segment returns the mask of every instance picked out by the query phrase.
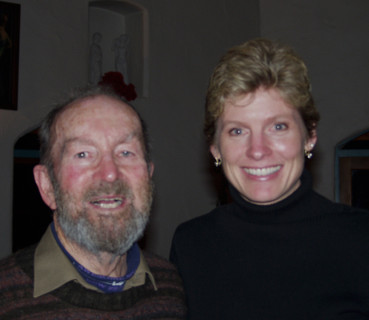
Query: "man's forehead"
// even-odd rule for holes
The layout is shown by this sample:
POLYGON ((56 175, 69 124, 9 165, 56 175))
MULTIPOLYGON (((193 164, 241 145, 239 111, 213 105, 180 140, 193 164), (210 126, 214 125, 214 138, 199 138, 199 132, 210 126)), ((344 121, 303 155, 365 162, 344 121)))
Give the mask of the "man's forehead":
POLYGON ((132 107, 124 102, 108 96, 98 96, 94 97, 89 97, 75 101, 66 106, 55 122, 56 125, 64 124, 64 122, 70 122, 74 120, 88 121, 90 119, 101 118, 101 121, 106 120, 114 120, 118 121, 121 120, 125 122, 130 122, 133 124, 140 124, 139 116, 132 107))
POLYGON ((121 100, 117 98, 105 95, 97 95, 99 96, 88 97, 79 99, 70 103, 70 104, 66 106, 65 112, 78 112, 85 113, 89 114, 92 109, 104 110, 114 109, 118 112, 122 112, 130 116, 138 118, 138 116, 134 109, 128 104, 121 100))
POLYGON ((61 134, 65 138, 73 138, 69 135, 83 130, 92 133, 100 128, 110 128, 113 130, 122 131, 127 138, 140 137, 142 136, 142 126, 138 115, 129 105, 121 101, 105 96, 99 96, 92 98, 87 98, 76 101, 69 104, 56 120, 54 124, 54 132, 58 138, 61 134))

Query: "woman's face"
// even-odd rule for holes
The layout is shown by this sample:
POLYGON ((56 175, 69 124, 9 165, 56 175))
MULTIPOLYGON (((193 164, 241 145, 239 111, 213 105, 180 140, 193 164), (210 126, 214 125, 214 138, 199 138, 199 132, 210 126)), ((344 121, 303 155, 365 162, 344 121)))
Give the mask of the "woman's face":
POLYGON ((217 123, 215 143, 209 148, 215 158, 221 158, 224 172, 229 182, 240 192, 244 199, 255 204, 264 205, 272 204, 280 201, 288 196, 296 190, 300 184, 300 178, 304 165, 304 150, 311 150, 316 142, 315 131, 312 137, 308 137, 303 121, 298 111, 283 100, 279 92, 275 89, 260 89, 253 93, 247 94, 225 102, 223 113, 217 123))

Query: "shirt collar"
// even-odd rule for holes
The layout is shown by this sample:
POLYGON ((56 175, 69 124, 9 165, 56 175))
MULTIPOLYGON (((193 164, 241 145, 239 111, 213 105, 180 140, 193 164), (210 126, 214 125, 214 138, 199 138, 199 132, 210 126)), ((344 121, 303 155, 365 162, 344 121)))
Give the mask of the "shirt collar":
MULTIPOLYGON (((35 254, 34 283, 34 298, 50 292, 60 287, 70 281, 76 281, 86 288, 98 291, 100 290, 86 282, 61 250, 56 241, 49 226, 42 238, 36 249, 35 254)), ((124 291, 134 287, 145 284, 146 274, 148 274, 150 280, 156 291, 157 289, 155 280, 140 249, 140 263, 136 272, 125 284, 124 291)))

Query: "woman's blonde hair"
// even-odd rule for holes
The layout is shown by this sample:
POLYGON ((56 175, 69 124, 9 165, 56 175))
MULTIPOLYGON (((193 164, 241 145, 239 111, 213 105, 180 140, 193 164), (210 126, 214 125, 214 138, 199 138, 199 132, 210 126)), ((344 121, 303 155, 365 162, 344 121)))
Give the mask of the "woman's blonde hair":
POLYGON ((296 108, 299 112, 304 122, 307 132, 311 136, 316 127, 319 120, 319 114, 315 106, 311 92, 311 88, 306 65, 297 55, 294 50, 289 47, 273 41, 261 38, 252 40, 238 46, 231 48, 221 59, 217 65, 210 79, 206 99, 205 126, 204 130, 209 144, 213 144, 217 125, 217 121, 223 112, 225 100, 253 92, 262 87, 266 89, 274 88, 278 90, 286 102, 296 108))

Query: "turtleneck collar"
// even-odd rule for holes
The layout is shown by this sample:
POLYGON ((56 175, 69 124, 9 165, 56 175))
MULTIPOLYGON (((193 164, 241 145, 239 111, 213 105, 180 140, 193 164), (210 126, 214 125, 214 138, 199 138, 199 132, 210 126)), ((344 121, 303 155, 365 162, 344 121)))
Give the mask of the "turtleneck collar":
POLYGON ((259 223, 274 224, 297 221, 311 217, 311 212, 309 209, 310 196, 313 191, 312 188, 312 181, 310 173, 304 169, 301 179, 301 184, 297 190, 290 196, 277 203, 269 205, 258 205, 247 202, 235 188, 231 185, 229 185, 231 195, 234 202, 234 206, 236 207, 235 213, 242 218, 251 222, 259 223))

